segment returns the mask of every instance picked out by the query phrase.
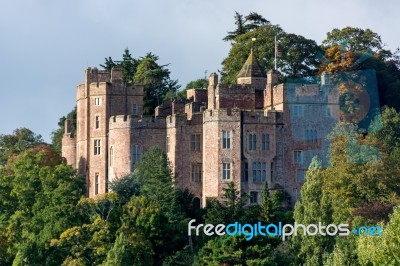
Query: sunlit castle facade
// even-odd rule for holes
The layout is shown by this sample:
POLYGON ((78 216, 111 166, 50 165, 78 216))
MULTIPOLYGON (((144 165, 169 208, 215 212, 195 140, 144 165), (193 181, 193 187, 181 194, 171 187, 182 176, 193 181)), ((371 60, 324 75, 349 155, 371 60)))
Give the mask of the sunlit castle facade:
POLYGON ((121 70, 115 68, 110 72, 89 68, 85 72, 84 82, 77 87, 77 133, 72 137, 70 122, 66 121, 65 132, 62 142, 62 152, 68 163, 77 168, 79 173, 86 176, 89 198, 108 192, 108 182, 131 173, 143 155, 151 146, 158 146, 165 151, 171 163, 177 186, 189 189, 195 196, 196 202, 204 207, 208 198, 221 198, 223 186, 228 182, 235 182, 237 188, 249 195, 249 204, 259 203, 266 181, 271 189, 282 188, 291 195, 292 203, 298 199, 300 188, 304 181, 305 173, 312 157, 317 156, 324 160, 329 146, 326 136, 339 120, 338 90, 331 85, 326 77, 321 78, 320 84, 278 84, 278 73, 272 70, 265 74, 252 51, 237 76, 237 85, 219 85, 218 75, 213 72, 209 77, 208 88, 191 89, 187 91, 187 100, 183 102, 166 102, 156 108, 154 116, 143 116, 143 86, 123 83, 121 70))

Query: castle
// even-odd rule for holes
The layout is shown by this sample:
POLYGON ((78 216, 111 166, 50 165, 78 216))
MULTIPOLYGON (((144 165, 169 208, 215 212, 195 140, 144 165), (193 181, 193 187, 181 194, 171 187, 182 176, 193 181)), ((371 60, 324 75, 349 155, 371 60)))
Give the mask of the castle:
POLYGON ((196 204, 204 207, 208 198, 220 198, 224 185, 228 182, 234 181, 237 188, 249 195, 249 204, 256 204, 260 202, 265 183, 268 182, 270 188, 281 187, 291 196, 293 203, 298 199, 300 187, 304 181, 305 173, 312 157, 316 155, 324 159, 329 147, 326 137, 339 119, 338 89, 329 84, 329 76, 323 75, 319 84, 284 83, 278 85, 278 73, 272 70, 265 74, 252 51, 237 76, 237 85, 219 85, 217 74, 213 73, 209 76, 208 88, 188 89, 186 103, 176 102, 166 102, 156 108, 154 116, 143 116, 143 86, 123 83, 122 70, 114 68, 111 72, 88 68, 85 72, 85 81, 77 87, 77 133, 72 137, 70 121, 66 120, 65 131, 62 141, 62 153, 68 162, 87 178, 88 196, 91 197, 108 192, 108 182, 131 173, 145 151, 153 146, 158 146, 165 151, 171 163, 177 187, 188 188, 195 196, 196 204))

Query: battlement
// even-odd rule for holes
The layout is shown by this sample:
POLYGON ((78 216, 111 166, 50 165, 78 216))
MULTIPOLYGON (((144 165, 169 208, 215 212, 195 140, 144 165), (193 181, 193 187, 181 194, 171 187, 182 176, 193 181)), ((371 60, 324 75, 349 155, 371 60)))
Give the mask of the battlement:
POLYGON ((111 116, 109 122, 110 130, 118 128, 142 128, 146 127, 157 128, 164 128, 166 127, 166 123, 165 118, 160 117, 148 116, 141 116, 141 117, 129 115, 117 115, 115 116, 111 116))
POLYGON ((239 93, 242 94, 246 94, 253 93, 254 95, 255 87, 252 85, 248 84, 244 84, 226 85, 218 84, 217 89, 220 92, 218 93, 235 94, 239 93))
POLYGON ((103 70, 98 70, 96 67, 92 68, 90 67, 86 69, 85 74, 85 82, 86 84, 102 82, 110 82, 111 78, 111 74, 109 71, 103 70))
POLYGON ((211 110, 213 109, 208 109, 203 112, 203 121, 205 122, 222 120, 221 121, 227 120, 228 121, 236 120, 240 120, 241 114, 241 110, 238 108, 234 108, 230 109, 217 109, 211 110))
POLYGON ((207 102, 208 100, 207 89, 190 89, 186 91, 186 98, 191 101, 196 102, 207 102))
POLYGON ((175 127, 183 125, 184 126, 189 125, 199 125, 203 123, 203 117, 202 113, 193 113, 190 118, 185 114, 177 114, 169 115, 166 119, 166 123, 167 127, 175 127))
POLYGON ((333 104, 338 104, 338 99, 339 93, 338 89, 332 86, 321 86, 317 84, 302 84, 290 83, 285 85, 285 90, 286 102, 291 103, 295 102, 298 103, 310 104, 321 103, 328 103, 328 101, 333 104))
POLYGON ((267 114, 267 116, 264 115, 264 111, 256 111, 254 112, 243 112, 243 123, 254 124, 275 124, 276 122, 276 112, 274 111, 269 111, 267 114))

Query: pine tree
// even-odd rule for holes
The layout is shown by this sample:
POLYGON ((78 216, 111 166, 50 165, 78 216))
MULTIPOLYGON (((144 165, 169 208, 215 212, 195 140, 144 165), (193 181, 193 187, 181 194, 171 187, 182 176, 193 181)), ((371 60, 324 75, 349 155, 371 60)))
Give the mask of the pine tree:
POLYGON ((274 216, 274 211, 270 194, 268 184, 268 183, 266 180, 264 190, 262 194, 261 210, 260 215, 260 220, 264 222, 265 223, 271 223, 275 215, 274 216))

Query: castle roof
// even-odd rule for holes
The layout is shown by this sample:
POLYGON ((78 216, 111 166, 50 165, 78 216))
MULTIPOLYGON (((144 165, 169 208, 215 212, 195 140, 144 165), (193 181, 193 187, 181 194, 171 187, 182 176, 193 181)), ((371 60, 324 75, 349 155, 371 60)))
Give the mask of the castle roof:
POLYGON ((243 66, 239 73, 238 72, 237 78, 248 77, 264 77, 266 76, 263 70, 258 61, 254 55, 252 51, 251 51, 249 56, 243 66))

